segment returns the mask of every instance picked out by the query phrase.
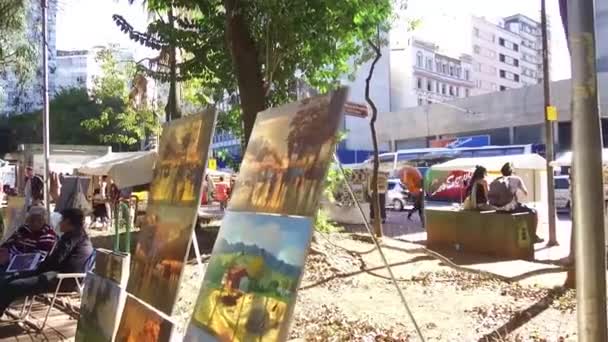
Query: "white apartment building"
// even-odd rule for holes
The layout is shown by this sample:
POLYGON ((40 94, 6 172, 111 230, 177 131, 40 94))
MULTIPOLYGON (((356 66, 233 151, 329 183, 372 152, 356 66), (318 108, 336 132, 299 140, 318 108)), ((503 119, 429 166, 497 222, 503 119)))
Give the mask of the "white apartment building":
MULTIPOLYGON (((39 1, 27 2, 26 17, 26 31, 27 39, 37 50, 37 58, 35 62, 35 69, 32 75, 27 79, 23 81, 19 80, 15 73, 10 71, 0 74, 0 115, 16 114, 33 111, 42 108, 43 102, 43 80, 42 57, 42 31, 41 27, 42 19, 42 14, 39 1)), ((47 23, 47 34, 49 83, 49 93, 52 94, 55 88, 54 80, 54 76, 56 69, 56 21, 58 0, 48 0, 47 23)))
POLYGON ((474 94, 478 95, 498 91, 502 91, 536 84, 542 81, 542 56, 540 30, 540 23, 520 14, 505 18, 503 22, 497 24, 480 17, 472 17, 472 43, 475 86, 474 94))
MULTIPOLYGON (((543 78, 542 43, 541 24, 521 14, 518 14, 504 18, 504 27, 508 30, 519 35, 521 42, 520 46, 521 58, 520 62, 521 74, 521 81, 525 86, 537 84, 542 82, 543 78)), ((548 31, 548 38, 550 41, 550 31, 548 31)))
POLYGON ((472 56, 465 54, 455 57, 440 53, 438 45, 413 37, 407 40, 396 41, 391 52, 391 111, 425 104, 446 102, 452 99, 471 96, 474 88, 472 56))
MULTIPOLYGON (((72 88, 85 88, 89 90, 93 87, 95 77, 100 76, 102 72, 100 63, 97 59, 98 52, 105 47, 96 46, 88 50, 72 50, 68 51, 62 50, 57 51, 56 93, 63 89, 72 88)), ((115 58, 120 63, 134 61, 133 54, 129 49, 118 48, 115 58)))

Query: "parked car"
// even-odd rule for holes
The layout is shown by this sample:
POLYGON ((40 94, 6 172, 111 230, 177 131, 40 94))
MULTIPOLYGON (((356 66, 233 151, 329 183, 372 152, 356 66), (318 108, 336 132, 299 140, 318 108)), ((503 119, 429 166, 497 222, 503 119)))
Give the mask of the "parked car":
POLYGON ((554 178, 555 192, 555 206, 557 210, 570 210, 571 205, 571 201, 570 184, 569 176, 565 175, 566 176, 557 176, 554 178))
POLYGON ((402 211, 405 207, 407 200, 409 196, 408 191, 404 186, 399 179, 389 179, 388 184, 386 204, 387 208, 391 208, 397 211, 402 211))

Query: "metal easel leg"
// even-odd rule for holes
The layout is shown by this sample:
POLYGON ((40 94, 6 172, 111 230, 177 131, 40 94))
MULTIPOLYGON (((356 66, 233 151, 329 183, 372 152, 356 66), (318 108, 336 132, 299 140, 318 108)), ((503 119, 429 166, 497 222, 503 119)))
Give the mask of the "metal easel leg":
POLYGON ((400 287, 396 279, 388 261, 376 236, 375 235, 366 218, 363 210, 353 191, 351 186, 347 179, 346 174, 343 167, 336 154, 336 153, 333 154, 334 160, 338 166, 341 173, 345 179, 345 183, 348 191, 351 197, 357 206, 366 228, 378 250, 384 265, 388 272, 392 282, 396 289, 403 305, 411 321, 414 326, 418 336, 422 342, 426 341, 420 329, 400 287))
POLYGON ((197 263, 199 270, 201 274, 201 278, 204 274, 204 268, 201 259, 201 255, 200 250, 197 239, 195 229, 193 229, 192 232, 191 242, 193 246, 197 263))

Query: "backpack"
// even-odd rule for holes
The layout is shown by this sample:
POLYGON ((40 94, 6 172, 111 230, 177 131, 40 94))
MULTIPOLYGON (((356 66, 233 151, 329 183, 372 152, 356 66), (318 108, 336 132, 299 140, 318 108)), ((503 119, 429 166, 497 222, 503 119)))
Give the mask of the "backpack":
POLYGON ((71 208, 78 209, 82 210, 85 215, 88 215, 92 211, 92 207, 85 194, 82 188, 81 182, 79 178, 76 178, 76 188, 75 190, 68 199, 66 204, 66 208, 71 208))
POLYGON ((488 200, 491 205, 498 207, 502 207, 512 202, 515 198, 514 192, 510 190, 509 184, 508 177, 500 177, 491 182, 489 186, 488 196, 488 200))

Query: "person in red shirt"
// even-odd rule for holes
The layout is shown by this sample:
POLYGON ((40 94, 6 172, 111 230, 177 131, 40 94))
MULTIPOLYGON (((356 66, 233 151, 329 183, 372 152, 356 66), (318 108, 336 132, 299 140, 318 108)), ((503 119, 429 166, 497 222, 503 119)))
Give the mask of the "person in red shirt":
POLYGON ((228 197, 228 185, 224 182, 224 178, 220 177, 218 182, 215 186, 215 200, 219 202, 220 202, 220 207, 222 211, 226 208, 228 197))
POLYGON ((0 247, 0 266, 6 266, 14 255, 28 253, 40 253, 43 260, 51 251, 57 240, 57 236, 55 232, 46 222, 46 210, 40 206, 33 206, 30 210, 25 224, 17 229, 0 247))

